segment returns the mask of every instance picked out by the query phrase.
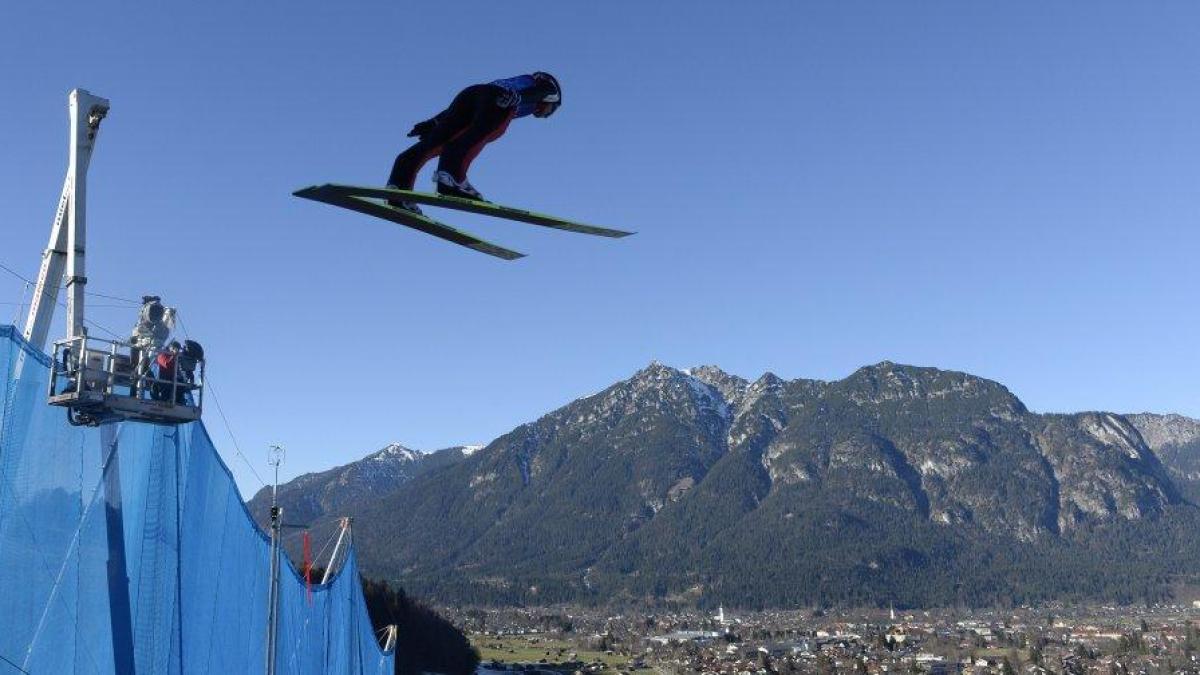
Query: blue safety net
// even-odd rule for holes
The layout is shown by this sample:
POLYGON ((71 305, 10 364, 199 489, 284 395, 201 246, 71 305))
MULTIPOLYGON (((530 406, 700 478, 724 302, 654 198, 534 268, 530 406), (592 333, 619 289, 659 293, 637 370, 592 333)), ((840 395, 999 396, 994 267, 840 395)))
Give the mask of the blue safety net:
MULTIPOLYGON (((247 673, 266 672, 269 574, 269 537, 255 525, 202 423, 172 427, 128 422, 93 428, 69 426, 63 409, 46 405, 49 358, 27 345, 11 326, 0 326, 0 373, 6 375, 0 401, 0 673, 87 674, 247 673)), ((276 662, 277 673, 391 674, 395 655, 381 651, 366 610, 353 550, 338 574, 328 584, 309 587, 285 556, 280 568, 276 662)))

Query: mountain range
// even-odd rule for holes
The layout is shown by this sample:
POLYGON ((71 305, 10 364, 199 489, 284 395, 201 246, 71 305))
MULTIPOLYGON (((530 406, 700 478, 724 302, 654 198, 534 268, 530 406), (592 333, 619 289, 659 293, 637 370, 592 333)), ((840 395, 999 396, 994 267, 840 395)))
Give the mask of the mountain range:
MULTIPOLYGON (((286 521, 319 530, 345 514, 351 516, 360 563, 367 574, 398 581, 411 591, 443 601, 514 604, 563 602, 716 605, 752 607, 843 605, 915 606, 1026 603, 1054 600, 1156 601, 1180 592, 1200 566, 1200 546, 1192 535, 1200 520, 1200 422, 1172 415, 1106 413, 1036 414, 999 383, 963 373, 882 362, 837 381, 784 380, 769 373, 751 382, 711 366, 682 370, 655 363, 608 388, 520 426, 480 449, 453 448, 426 454, 393 445, 352 464, 299 478, 279 488, 286 521)), ((270 496, 262 491, 249 503, 262 519, 270 496)))

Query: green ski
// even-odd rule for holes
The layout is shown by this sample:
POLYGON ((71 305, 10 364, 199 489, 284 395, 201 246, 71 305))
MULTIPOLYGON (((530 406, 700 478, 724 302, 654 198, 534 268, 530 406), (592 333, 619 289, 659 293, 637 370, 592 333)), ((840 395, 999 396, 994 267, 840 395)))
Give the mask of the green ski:
POLYGON ((325 185, 308 187, 297 191, 293 195, 348 209, 394 222, 483 253, 507 260, 512 260, 524 257, 524 254, 504 248, 428 217, 390 206, 342 191, 330 189, 334 186, 325 185))
POLYGON ((385 200, 396 199, 432 206, 448 208, 568 231, 599 236, 618 238, 631 235, 633 232, 604 228, 583 224, 552 216, 492 203, 436 194, 395 189, 334 184, 326 184, 315 188, 346 196, 361 197, 385 200))

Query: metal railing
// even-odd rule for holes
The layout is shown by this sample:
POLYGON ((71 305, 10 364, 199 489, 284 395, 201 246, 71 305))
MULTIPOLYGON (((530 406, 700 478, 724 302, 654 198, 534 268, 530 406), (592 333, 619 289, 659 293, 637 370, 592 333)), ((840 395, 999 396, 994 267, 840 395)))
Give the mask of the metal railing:
POLYGON ((129 343, 88 336, 83 336, 55 341, 49 390, 50 403, 60 405, 94 405, 118 397, 126 402, 141 401, 152 407, 184 406, 202 409, 205 360, 176 353, 171 371, 163 373, 156 363, 163 350, 142 349, 129 343))

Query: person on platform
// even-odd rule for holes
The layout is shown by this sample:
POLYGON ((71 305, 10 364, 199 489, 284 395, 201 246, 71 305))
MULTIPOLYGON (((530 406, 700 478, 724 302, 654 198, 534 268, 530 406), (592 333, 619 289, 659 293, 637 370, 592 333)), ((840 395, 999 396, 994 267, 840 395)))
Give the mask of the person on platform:
POLYGON ((172 391, 180 388, 177 383, 177 371, 176 367, 181 346, 177 341, 172 341, 155 356, 155 364, 157 368, 155 379, 151 387, 151 396, 154 400, 167 401, 180 398, 178 394, 173 398, 172 391))
POLYGON ((204 358, 204 350, 198 342, 189 339, 184 341, 182 348, 179 352, 176 361, 179 382, 184 383, 177 392, 176 399, 177 404, 195 405, 190 392, 196 388, 196 374, 197 368, 204 358))
POLYGON ((142 296, 143 305, 139 312, 138 322, 131 332, 130 342, 131 348, 131 361, 134 371, 134 376, 131 383, 131 395, 135 398, 140 398, 144 390, 144 380, 158 352, 162 350, 174 326, 176 312, 174 308, 163 306, 160 296, 142 296))
MULTIPOLYGON (((439 162, 434 177, 438 194, 480 201, 486 201, 467 179, 467 172, 473 160, 486 145, 502 136, 513 119, 529 116, 544 118, 551 116, 561 105, 562 93, 558 82, 550 73, 539 72, 468 86, 455 97, 448 108, 430 119, 417 123, 407 135, 419 140, 396 157, 388 182, 388 188, 411 190, 421 166, 437 155, 439 162)), ((390 205, 420 214, 420 209, 410 201, 389 200, 390 205)))
POLYGON ((138 322, 131 332, 130 342, 134 347, 151 352, 156 352, 164 346, 174 326, 175 309, 162 305, 160 296, 142 296, 143 305, 139 313, 138 322))

